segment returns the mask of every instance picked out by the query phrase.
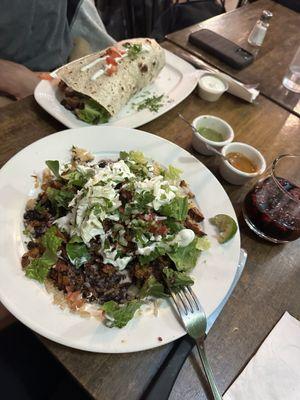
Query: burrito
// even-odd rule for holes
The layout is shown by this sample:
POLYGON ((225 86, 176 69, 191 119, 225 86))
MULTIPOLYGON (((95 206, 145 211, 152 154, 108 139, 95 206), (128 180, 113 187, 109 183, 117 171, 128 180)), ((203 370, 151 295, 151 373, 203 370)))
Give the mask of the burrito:
POLYGON ((63 99, 61 103, 65 108, 73 112, 80 120, 92 124, 104 123, 119 112, 135 94, 155 80, 161 70, 165 64, 165 56, 164 51, 155 40, 146 38, 138 38, 136 39, 124 40, 100 52, 94 53, 65 65, 56 71, 56 75, 60 80, 59 86, 63 93, 63 99))

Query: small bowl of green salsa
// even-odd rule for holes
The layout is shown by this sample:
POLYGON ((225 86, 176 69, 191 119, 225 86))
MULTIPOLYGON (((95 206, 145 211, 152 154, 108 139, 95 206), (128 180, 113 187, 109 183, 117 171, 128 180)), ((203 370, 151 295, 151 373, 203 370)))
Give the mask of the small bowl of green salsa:
POLYGON ((223 142, 224 140, 224 135, 219 132, 211 128, 203 127, 200 126, 197 130, 200 134, 204 138, 214 142, 223 142))
POLYGON ((196 128, 196 132, 193 132, 193 137, 192 144, 195 150, 200 153, 206 155, 216 155, 211 150, 206 147, 206 143, 214 147, 218 150, 221 151, 222 148, 229 143, 234 139, 234 133, 232 127, 225 121, 220 118, 214 116, 208 115, 198 116, 192 123, 195 128, 196 128))

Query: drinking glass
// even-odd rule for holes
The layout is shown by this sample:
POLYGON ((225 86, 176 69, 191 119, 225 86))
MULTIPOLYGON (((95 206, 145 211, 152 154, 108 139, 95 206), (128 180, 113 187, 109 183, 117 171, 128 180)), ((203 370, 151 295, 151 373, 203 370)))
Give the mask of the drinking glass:
POLYGON ((248 226, 257 234, 261 237, 275 243, 286 243, 300 238, 300 155, 293 155, 287 154, 278 156, 273 162, 269 174, 262 177, 255 185, 245 197, 243 205, 243 212, 244 218, 248 226))
POLYGON ((287 89, 297 93, 300 93, 300 47, 299 47, 292 61, 289 66, 289 70, 288 71, 283 79, 282 83, 287 89))

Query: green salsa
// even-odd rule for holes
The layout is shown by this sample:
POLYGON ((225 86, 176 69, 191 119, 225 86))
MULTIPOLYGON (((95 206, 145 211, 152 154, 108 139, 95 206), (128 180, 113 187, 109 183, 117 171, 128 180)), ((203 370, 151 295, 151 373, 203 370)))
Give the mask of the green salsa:
POLYGON ((203 127, 199 127, 197 130, 200 134, 200 135, 209 140, 216 142, 221 142, 225 140, 223 135, 215 130, 210 128, 203 127))

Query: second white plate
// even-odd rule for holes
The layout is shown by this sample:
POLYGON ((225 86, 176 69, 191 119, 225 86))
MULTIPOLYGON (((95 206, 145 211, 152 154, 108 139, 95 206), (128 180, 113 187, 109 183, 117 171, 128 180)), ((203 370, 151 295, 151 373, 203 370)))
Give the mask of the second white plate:
MULTIPOLYGON (((171 52, 165 50, 166 56, 166 64, 154 82, 135 95, 119 113, 108 121, 110 125, 135 128, 147 123, 157 118, 174 107, 186 98, 194 89, 197 83, 198 77, 198 72, 194 67, 171 52), (156 112, 152 112, 146 109, 138 111, 133 107, 134 103, 138 103, 146 97, 164 94, 162 107, 156 112)), ((61 98, 57 80, 50 81, 42 80, 37 86, 34 93, 35 98, 39 105, 55 118, 69 128, 86 127, 90 125, 78 119, 72 112, 67 110, 60 104, 61 98)), ((103 126, 108 124, 100 124, 103 126)))

